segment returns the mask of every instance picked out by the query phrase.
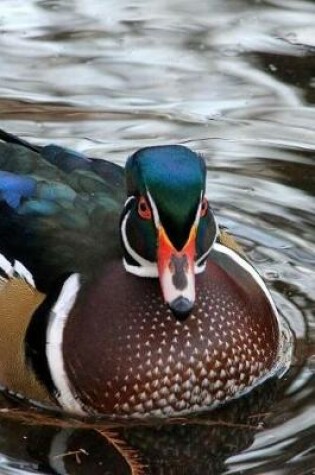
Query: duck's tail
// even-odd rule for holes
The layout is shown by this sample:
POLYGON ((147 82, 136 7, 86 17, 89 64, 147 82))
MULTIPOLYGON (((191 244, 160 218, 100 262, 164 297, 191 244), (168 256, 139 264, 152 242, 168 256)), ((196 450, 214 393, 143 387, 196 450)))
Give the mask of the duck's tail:
POLYGON ((11 134, 7 132, 2 129, 0 129, 0 139, 8 143, 17 144, 24 147, 29 149, 38 153, 40 153, 42 149, 42 147, 32 144, 25 140, 18 137, 18 136, 11 134))

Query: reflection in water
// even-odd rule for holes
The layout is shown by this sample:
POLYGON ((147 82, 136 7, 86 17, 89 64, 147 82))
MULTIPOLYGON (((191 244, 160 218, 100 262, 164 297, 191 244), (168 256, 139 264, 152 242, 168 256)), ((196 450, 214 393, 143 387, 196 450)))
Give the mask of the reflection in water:
POLYGON ((314 426, 315 363, 314 280, 314 189, 315 110, 309 106, 314 103, 314 72, 315 4, 310 1, 293 0, 279 1, 178 0, 151 2, 149 8, 140 0, 100 1, 92 0, 34 0, 20 1, 2 0, 0 50, 2 65, 0 76, 1 127, 40 142, 55 141, 122 164, 130 153, 141 146, 169 143, 185 143, 206 156, 208 165, 208 196, 222 224, 237 236, 251 259, 272 289, 278 307, 289 323, 296 337, 295 358, 291 370, 285 379, 262 389, 223 410, 198 418, 165 425, 102 427, 102 433, 66 421, 66 426, 24 423, 3 413, 0 428, 0 465, 10 473, 29 473, 33 468, 37 473, 150 474, 271 473, 275 474, 308 473, 315 467, 314 426))
POLYGON ((270 406, 283 392, 282 384, 276 379, 270 381, 239 401, 227 404, 223 408, 202 416, 161 423, 160 421, 140 423, 135 421, 120 423, 94 421, 90 424, 66 419, 50 418, 46 415, 38 412, 21 413, 21 409, 17 408, 17 412, 4 413, 1 422, 0 436, 3 440, 2 449, 12 460, 16 459, 36 465, 39 470, 49 471, 54 470, 58 473, 91 473, 136 474, 198 474, 202 473, 217 474, 224 470, 227 458, 252 444, 255 434, 261 430, 263 421, 270 406), (22 443, 16 445, 17 437, 22 443))

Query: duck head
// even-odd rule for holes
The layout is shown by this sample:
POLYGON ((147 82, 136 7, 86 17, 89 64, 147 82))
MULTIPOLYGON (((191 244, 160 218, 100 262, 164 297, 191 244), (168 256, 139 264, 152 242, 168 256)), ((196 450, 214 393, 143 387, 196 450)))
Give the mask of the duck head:
POLYGON ((207 257, 216 238, 217 228, 213 214, 205 195, 206 168, 202 157, 185 147, 175 145, 143 148, 129 158, 126 164, 127 199, 124 208, 120 226, 122 243, 124 250, 124 266, 127 271, 141 277, 158 277, 165 301, 177 319, 185 319, 190 313, 194 305, 195 297, 195 274, 201 272, 205 269, 207 257))

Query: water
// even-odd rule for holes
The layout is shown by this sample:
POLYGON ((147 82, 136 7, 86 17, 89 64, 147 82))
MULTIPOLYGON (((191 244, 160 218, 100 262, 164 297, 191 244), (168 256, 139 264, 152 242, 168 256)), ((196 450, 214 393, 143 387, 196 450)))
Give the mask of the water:
POLYGON ((142 0, 62 0, 2 0, 0 14, 0 105, 1 127, 41 143, 52 141, 122 164, 130 153, 142 146, 169 143, 183 143, 204 154, 208 164, 208 196, 221 222, 235 234, 270 287, 281 314, 286 318, 296 338, 293 366, 281 384, 271 383, 260 392, 218 414, 161 426, 119 426, 100 432, 63 421, 67 426, 24 423, 2 413, 0 432, 0 471, 4 474, 40 473, 77 474, 156 474, 160 475, 205 474, 267 474, 278 475, 315 473, 315 317, 314 251, 315 131, 315 5, 312 1, 292 0, 247 1, 243 0, 163 0, 148 3, 142 0))

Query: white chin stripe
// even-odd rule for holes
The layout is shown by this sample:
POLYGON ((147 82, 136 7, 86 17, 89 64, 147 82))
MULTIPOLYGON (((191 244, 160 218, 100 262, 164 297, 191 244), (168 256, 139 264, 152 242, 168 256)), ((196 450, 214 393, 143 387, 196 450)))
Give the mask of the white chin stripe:
POLYGON ((47 332, 46 353, 52 379, 58 392, 57 399, 61 406, 67 411, 81 415, 85 415, 86 413, 77 399, 72 389, 65 370, 63 354, 63 334, 68 316, 75 302, 80 286, 79 274, 72 274, 65 282, 57 300, 50 313, 49 322, 47 332))
POLYGON ((205 261, 202 265, 198 265, 196 262, 195 266, 195 275, 200 274, 204 272, 206 268, 207 261, 205 259, 205 261))
POLYGON ((126 260, 124 258, 123 260, 123 264, 127 272, 128 272, 139 277, 153 278, 157 278, 158 276, 158 271, 157 264, 153 263, 149 263, 149 265, 144 266, 140 266, 128 264, 126 260))
POLYGON ((129 255, 133 260, 139 264, 139 266, 128 264, 124 258, 123 262, 124 266, 127 271, 135 275, 142 277, 158 277, 157 264, 147 260, 139 255, 131 246, 128 240, 126 231, 127 221, 130 214, 130 210, 125 216, 121 224, 121 234, 123 242, 125 249, 129 255))

